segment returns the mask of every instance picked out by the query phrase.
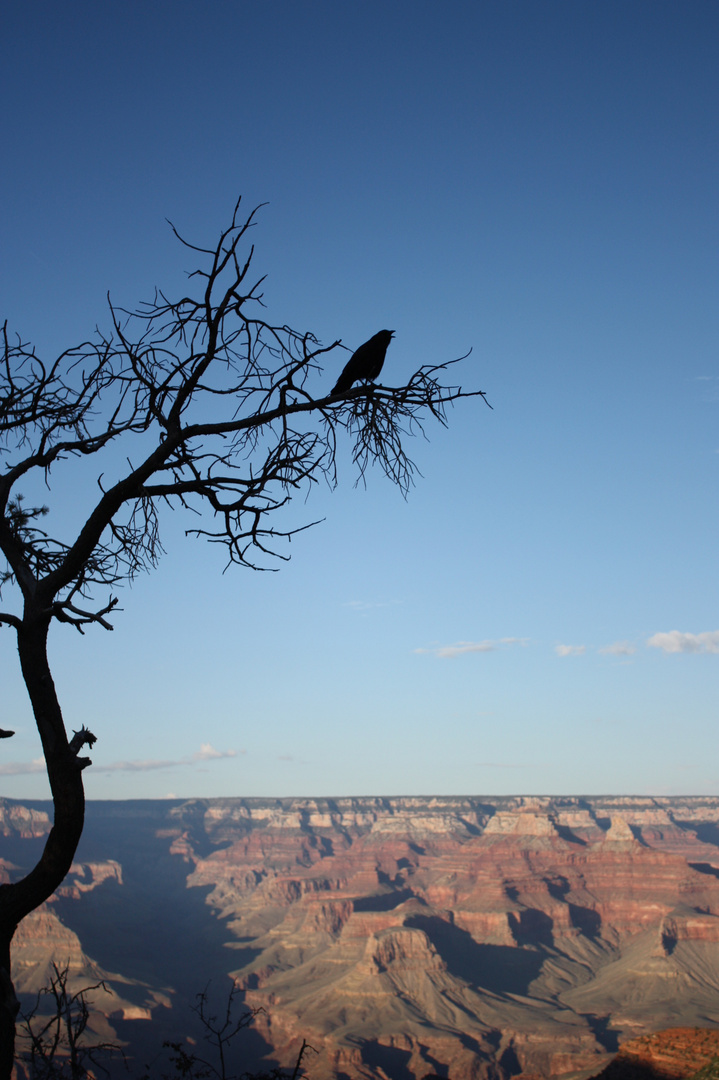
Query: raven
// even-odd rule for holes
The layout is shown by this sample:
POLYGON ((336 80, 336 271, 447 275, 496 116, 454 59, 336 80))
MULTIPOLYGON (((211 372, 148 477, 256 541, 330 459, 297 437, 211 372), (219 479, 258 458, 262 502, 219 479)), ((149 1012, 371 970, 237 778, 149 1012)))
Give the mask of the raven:
POLYGON ((332 391, 332 395, 345 392, 356 382, 361 380, 372 381, 378 377, 383 366, 387 349, 395 331, 381 330, 356 350, 348 361, 332 391))

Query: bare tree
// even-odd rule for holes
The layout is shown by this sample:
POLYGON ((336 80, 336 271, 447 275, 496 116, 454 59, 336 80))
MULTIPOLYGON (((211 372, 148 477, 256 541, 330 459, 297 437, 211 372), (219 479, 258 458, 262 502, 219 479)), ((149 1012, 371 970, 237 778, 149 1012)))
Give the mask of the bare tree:
POLYGON ((173 301, 160 291, 132 312, 109 305, 111 328, 47 361, 4 325, 0 384, 0 449, 6 461, 0 481, 0 548, 7 562, 0 583, 17 603, 17 611, 0 611, 0 624, 15 630, 21 668, 42 744, 54 806, 54 823, 38 865, 20 881, 0 886, 0 1080, 10 1077, 16 1001, 10 976, 10 945, 17 923, 51 895, 68 872, 82 832, 84 813, 82 770, 91 762, 81 752, 96 739, 84 726, 68 738, 47 657, 47 634, 54 619, 83 633, 89 625, 112 629, 109 619, 118 601, 112 589, 155 565, 160 555, 159 512, 163 506, 199 512, 192 533, 225 546, 228 563, 266 569, 267 556, 288 558, 283 542, 307 525, 287 526, 284 510, 294 495, 322 479, 335 485, 338 436, 348 435, 359 480, 376 464, 406 495, 416 470, 405 449, 406 436, 419 432, 428 416, 446 424, 446 407, 461 398, 485 395, 441 382, 452 362, 420 367, 404 387, 364 384, 333 396, 319 380, 324 360, 341 342, 323 348, 315 336, 265 321, 259 282, 249 278, 253 251, 247 238, 257 211, 242 219, 238 200, 231 222, 213 249, 195 246, 173 232, 201 266, 189 275, 189 294, 173 301), (50 490, 60 469, 97 454, 97 497, 77 535, 64 541, 42 530, 47 507, 24 500, 22 489, 38 490, 37 478, 50 490), (121 439, 123 455, 113 450, 121 439))
MULTIPOLYGON (((237 1065, 237 1054, 232 1055, 232 1044, 238 1034, 250 1025, 259 1013, 264 1012, 262 1008, 237 1013, 238 988, 234 982, 228 994, 223 1008, 218 1012, 214 1012, 209 997, 209 986, 196 995, 196 1004, 190 1007, 200 1021, 203 1038, 210 1048, 209 1057, 203 1057, 187 1043, 164 1041, 163 1048, 170 1051, 169 1057, 173 1072, 169 1077, 162 1072, 162 1080, 172 1080, 173 1075, 178 1080, 297 1080, 306 1075, 303 1063, 308 1051, 317 1055, 316 1050, 303 1038, 291 1075, 279 1067, 271 1067, 260 1072, 235 1072, 232 1065, 237 1065)), ((140 1080, 151 1080, 148 1074, 140 1080)))
MULTIPOLYGON (((72 993, 69 987, 69 963, 62 967, 53 961, 50 984, 39 991, 34 1004, 26 1013, 20 1013, 18 1062, 24 1066, 21 1072, 32 1080, 96 1080, 99 1074, 109 1078, 111 1061, 121 1058, 127 1077, 131 1075, 127 1059, 119 1043, 102 1041, 90 1028, 92 1000, 96 991, 110 992, 102 980, 72 993)), ((238 1010, 239 991, 233 982, 220 1011, 215 1011, 209 999, 209 985, 196 996, 196 1003, 190 1007, 199 1020, 203 1039, 210 1047, 208 1056, 203 1058, 194 1045, 194 1040, 164 1041, 154 1061, 142 1071, 133 1073, 137 1080, 241 1080, 298 1080, 307 1074, 302 1064, 309 1052, 316 1054, 316 1050, 303 1038, 291 1074, 279 1067, 270 1067, 259 1072, 238 1071, 238 1053, 234 1043, 239 1033, 248 1028, 262 1009, 238 1010)))
POLYGON ((34 1006, 25 1015, 21 1014, 21 1031, 26 1049, 20 1056, 33 1080, 92 1080, 99 1072, 110 1075, 102 1062, 103 1058, 124 1057, 122 1050, 117 1044, 103 1041, 88 1032, 93 992, 100 990, 109 993, 103 980, 72 993, 69 987, 69 963, 61 968, 53 961, 53 973, 49 985, 38 992, 34 1006), (42 999, 49 1000, 50 1012, 41 1008, 42 999))

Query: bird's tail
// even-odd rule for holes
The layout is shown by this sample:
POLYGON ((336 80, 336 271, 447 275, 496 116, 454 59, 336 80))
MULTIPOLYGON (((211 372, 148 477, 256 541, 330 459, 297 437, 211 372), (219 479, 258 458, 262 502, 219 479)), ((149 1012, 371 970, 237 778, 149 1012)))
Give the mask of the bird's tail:
POLYGON ((341 393, 343 393, 350 389, 352 384, 352 380, 347 378, 343 372, 340 376, 331 392, 331 396, 341 393))

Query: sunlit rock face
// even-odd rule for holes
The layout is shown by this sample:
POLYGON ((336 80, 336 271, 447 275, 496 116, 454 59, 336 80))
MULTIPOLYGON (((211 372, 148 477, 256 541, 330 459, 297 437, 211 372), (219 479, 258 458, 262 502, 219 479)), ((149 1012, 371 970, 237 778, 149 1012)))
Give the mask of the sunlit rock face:
POLYGON ((15 837, 26 839, 46 836, 50 832, 51 826, 50 815, 47 810, 32 809, 8 800, 0 800, 0 837, 6 838, 15 837))
MULTIPOLYGON (((719 799, 607 798, 467 798, 230 800, 89 804, 86 831, 73 872, 46 910, 26 921, 16 943, 15 962, 22 984, 34 988, 53 951, 71 962, 73 978, 103 979, 115 999, 95 1004, 131 1056, 149 1053, 152 1043, 197 1032, 187 1017, 193 994, 210 984, 219 996, 235 983, 248 1007, 262 1009, 242 1048, 244 1069, 264 1059, 291 1065, 303 1038, 320 1052, 311 1059, 312 1080, 410 1080, 442 1075, 457 1080, 502 1080, 523 1073, 551 1078, 600 1072, 622 1040, 671 1026, 719 1026, 719 799)), ((4 873, 12 879, 22 871, 22 846, 41 843, 43 807, 6 803, 0 821, 16 822, 4 873)))
POLYGON ((716 1061, 719 1057, 719 1031, 703 1028, 672 1028, 658 1032, 641 1036, 623 1043, 617 1055, 595 1080, 636 1080, 641 1077, 645 1080, 686 1080, 699 1071, 708 1067, 712 1076, 716 1076, 716 1061))

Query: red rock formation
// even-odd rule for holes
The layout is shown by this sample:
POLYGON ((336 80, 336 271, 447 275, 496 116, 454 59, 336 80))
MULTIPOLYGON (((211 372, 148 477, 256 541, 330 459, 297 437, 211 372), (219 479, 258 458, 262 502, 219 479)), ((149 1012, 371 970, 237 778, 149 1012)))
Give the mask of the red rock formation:
POLYGON ((18 836, 25 839, 40 837, 47 835, 51 828, 49 812, 36 810, 5 800, 0 800, 0 835, 7 837, 12 836, 18 836))
POLYGON ((595 1079, 602 1080, 686 1080, 719 1054, 719 1031, 702 1028, 673 1028, 648 1035, 641 1036, 622 1044, 618 1054, 595 1079))
MULTIPOLYGON (((577 1012, 573 1024, 560 1021, 563 994, 585 990, 581 1012, 590 1012, 592 972, 620 966, 624 945, 651 936, 650 953, 676 969, 675 951, 681 942, 717 943, 719 881, 688 866, 687 858, 714 858, 714 849, 672 823, 663 808, 640 807, 635 825, 630 804, 607 816, 602 825, 588 809, 558 810, 528 800, 498 810, 482 831, 456 827, 445 836, 434 828, 423 833, 397 813, 356 830, 348 827, 337 854, 332 843, 310 845, 292 829, 275 844, 272 833, 282 827, 277 815, 253 842, 248 838, 198 862, 190 883, 216 884, 208 902, 216 903, 238 936, 252 936, 260 952, 250 968, 237 971, 253 1006, 266 1005, 272 1017, 266 1035, 277 1048, 299 1033, 298 1022, 339 1053, 338 1032, 353 1029, 362 1046, 382 1045, 380 1018, 367 1015, 367 1000, 404 1000, 410 1013, 396 1023, 418 1053, 447 1064, 453 1037, 441 1031, 436 997, 453 998, 451 1026, 475 1038, 477 1047, 495 1037, 521 1069, 555 1076, 589 1066, 606 1052, 577 1012), (517 995, 555 998, 555 1009, 517 1008, 517 995), (419 1038, 410 1018, 413 1012, 432 1033, 419 1038), (311 985, 330 986, 330 992, 313 997, 311 985), (456 1008, 467 1010, 474 1022, 458 1020, 456 1008), (452 991, 437 986, 435 975, 452 983, 452 991), (457 954, 472 947, 474 954, 463 963, 457 954), (439 1038, 444 1038, 443 1057, 436 1058, 439 1038), (362 981, 373 976, 377 984, 371 990, 362 981), (677 854, 684 835, 686 855, 677 854)), ((471 1055, 475 1074, 489 1075, 498 1052, 483 1054, 475 1048, 471 1055)), ((625 1029, 643 1020, 638 1016, 621 1014, 625 1029)), ((608 980, 613 995, 622 977, 620 970, 608 980)), ((363 1075, 356 1062, 348 1076, 363 1075)))
MULTIPOLYGON (((192 895, 205 898, 206 938, 218 940, 217 953, 195 953, 188 979, 201 988, 203 961, 235 977, 249 1005, 265 1009, 256 1022, 276 1061, 293 1064, 303 1037, 322 1051, 310 1068, 314 1080, 449 1076, 454 1080, 502 1080, 522 1076, 558 1077, 600 1069, 618 1039, 673 1023, 719 1025, 719 846, 708 842, 719 819, 719 800, 510 798, 497 800, 438 799, 220 800, 158 807, 151 838, 121 850, 145 854, 138 870, 109 851, 105 863, 86 861, 69 878, 60 901, 81 913, 91 890, 96 903, 121 905, 126 880, 145 881, 149 859, 169 858, 192 895)), ((137 910, 137 934, 157 914, 137 910)), ((176 918, 177 898, 164 899, 170 918, 176 918)))

